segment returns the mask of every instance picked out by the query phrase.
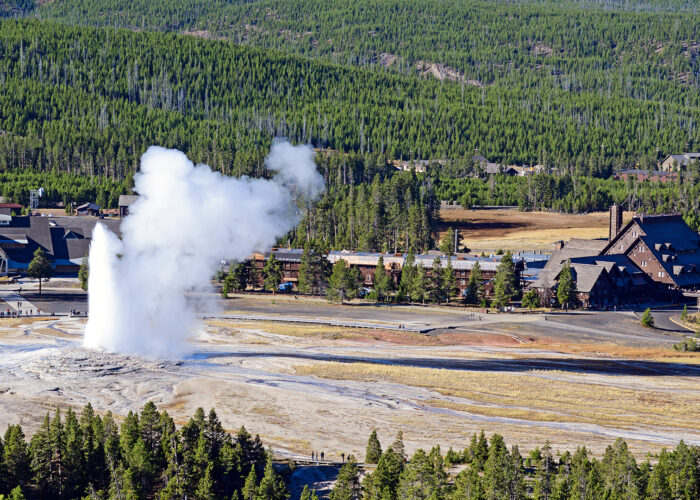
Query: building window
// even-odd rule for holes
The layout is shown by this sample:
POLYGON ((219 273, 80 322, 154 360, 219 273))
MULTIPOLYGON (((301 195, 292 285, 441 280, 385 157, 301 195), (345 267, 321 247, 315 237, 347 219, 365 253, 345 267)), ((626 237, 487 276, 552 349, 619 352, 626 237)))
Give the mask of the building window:
POLYGON ((638 236, 638 232, 637 231, 633 231, 632 234, 633 237, 637 237, 638 236))
POLYGON ((460 283, 463 287, 466 283, 466 280, 462 279, 461 281, 460 279, 460 283))
POLYGON ((642 267, 647 267, 647 261, 642 261, 641 264, 642 267))
POLYGON ((658 272, 658 277, 662 277, 661 278, 665 277, 665 272, 661 271, 658 272))

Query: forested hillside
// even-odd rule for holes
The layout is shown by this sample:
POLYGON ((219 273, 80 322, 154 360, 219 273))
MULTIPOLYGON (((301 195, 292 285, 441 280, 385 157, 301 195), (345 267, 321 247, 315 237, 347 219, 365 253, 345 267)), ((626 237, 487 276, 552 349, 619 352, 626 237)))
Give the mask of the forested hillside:
MULTIPOLYGON (((452 158, 472 155, 475 147, 492 160, 588 165, 592 157, 605 167, 602 174, 619 165, 632 164, 642 156, 691 149, 700 142, 698 95, 697 87, 659 80, 669 100, 610 95, 601 90, 573 92, 538 77, 522 75, 517 81, 480 88, 459 82, 447 82, 313 60, 202 38, 155 33, 71 27, 44 22, 7 20, 0 25, 0 80, 2 95, 0 130, 7 132, 4 142, 32 151, 26 160, 43 167, 75 157, 70 168, 120 177, 131 170, 144 145, 154 143, 180 147, 195 157, 229 173, 253 172, 271 136, 278 135, 342 151, 379 152, 390 158, 452 158)), ((5 166, 25 166, 20 158, 5 166)))
MULTIPOLYGON (((72 23, 180 32, 211 38, 224 38, 240 43, 274 48, 348 65, 385 67, 403 74, 429 74, 470 85, 505 88, 514 93, 502 99, 512 99, 531 113, 542 114, 534 97, 540 95, 555 107, 565 98, 558 91, 593 94, 617 100, 623 98, 664 103, 666 113, 674 114, 668 105, 698 106, 700 30, 698 3, 686 0, 609 1, 479 0, 329 0, 186 1, 64 0, 47 3, 36 15, 72 23)), ((483 148, 499 159, 536 160, 531 151, 526 152, 483 148)), ((660 109, 654 125, 662 129, 668 127, 660 109)), ((694 124, 684 122, 689 139, 695 140, 694 124)), ((585 117, 581 125, 590 127, 592 117, 585 117)), ((656 144, 637 153, 651 153, 656 144)))
POLYGON ((316 0, 223 2, 55 1, 37 6, 32 2, 15 0, 2 3, 0 9, 8 17, 0 22, 0 165, 3 196, 26 204, 28 189, 45 185, 48 201, 94 201, 113 208, 119 194, 127 191, 141 155, 151 143, 176 148, 228 175, 264 176, 263 159, 274 135, 322 148, 317 164, 326 177, 328 193, 289 238, 298 245, 313 239, 336 248, 381 249, 403 244, 417 251, 429 248, 437 199, 457 200, 463 204, 519 204, 523 209, 551 209, 574 212, 604 209, 610 201, 625 202, 633 209, 683 212, 697 228, 699 174, 687 170, 678 182, 665 186, 609 180, 613 170, 636 165, 651 169, 662 155, 700 148, 700 24, 695 2, 651 0, 646 2, 540 1, 404 1, 392 0, 320 3, 316 0), (485 176, 475 170, 471 158, 476 149, 492 161, 545 164, 553 174, 524 179, 485 176), (387 159, 441 159, 429 175, 395 175, 387 159), (58 21, 25 19, 21 16, 52 17, 58 21))

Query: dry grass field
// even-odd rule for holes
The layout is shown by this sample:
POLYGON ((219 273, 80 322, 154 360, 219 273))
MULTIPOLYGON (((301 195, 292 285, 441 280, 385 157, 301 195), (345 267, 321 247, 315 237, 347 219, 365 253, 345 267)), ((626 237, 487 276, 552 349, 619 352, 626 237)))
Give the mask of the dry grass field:
POLYGON ((432 406, 456 410, 484 416, 498 416, 544 422, 564 422, 593 424, 625 429, 662 426, 669 429, 700 431, 700 403, 697 399, 697 380, 673 380, 672 389, 665 385, 669 377, 659 377, 651 383, 659 388, 655 389, 648 385, 642 389, 635 389, 631 377, 593 375, 552 370, 534 370, 522 373, 502 372, 471 372, 460 370, 438 369, 364 363, 323 362, 309 365, 296 366, 294 373, 332 379, 361 381, 365 383, 386 382, 434 390, 443 397, 425 401, 432 406))
MULTIPOLYGON (((520 212, 516 210, 468 210, 460 208, 443 208, 440 212, 440 221, 438 231, 440 239, 448 228, 458 229, 463 237, 463 241, 471 250, 528 250, 551 251, 556 241, 574 238, 607 238, 608 234, 609 217, 607 212, 600 212, 581 215, 562 214, 543 212, 520 212)), ((631 218, 632 213, 624 213, 624 222, 631 218)))
MULTIPOLYGON (((700 354, 674 352, 665 336, 655 335, 656 342, 642 347, 606 340, 579 342, 572 335, 542 330, 555 327, 554 320, 542 326, 526 317, 516 322, 494 315, 493 321, 479 326, 470 322, 432 335, 382 329, 362 329, 314 324, 287 323, 273 320, 210 319, 192 336, 192 356, 170 362, 86 350, 80 346, 85 320, 72 318, 19 318, 0 321, 0 427, 20 421, 30 434, 55 406, 78 408, 89 401, 100 414, 109 410, 119 418, 150 400, 169 412, 180 425, 199 407, 215 407, 226 429, 233 430, 245 425, 279 453, 307 456, 310 450, 325 450, 327 456, 339 459, 341 453, 363 456, 368 434, 375 428, 384 444, 402 428, 409 453, 436 445, 463 449, 474 432, 499 433, 525 452, 549 440, 555 450, 573 450, 583 442, 598 456, 616 437, 623 437, 639 458, 682 440, 700 445, 700 354), (528 344, 512 341, 510 325, 520 338, 533 338, 528 344)), ((457 321, 459 313, 408 308, 337 306, 309 302, 270 300, 268 309, 258 298, 237 298, 236 308, 262 316, 267 310, 290 317, 305 311, 317 319, 325 317, 442 324, 457 321)), ((622 314, 618 326, 627 324, 622 314)))

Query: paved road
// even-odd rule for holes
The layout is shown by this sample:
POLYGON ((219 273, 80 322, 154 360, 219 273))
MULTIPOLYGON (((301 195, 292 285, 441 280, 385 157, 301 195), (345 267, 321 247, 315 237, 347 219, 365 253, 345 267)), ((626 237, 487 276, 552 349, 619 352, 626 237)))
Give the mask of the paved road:
MULTIPOLYGON (((655 308, 654 315, 658 330, 643 329, 632 311, 602 311, 548 314, 546 321, 543 315, 497 314, 484 314, 460 308, 426 308, 414 306, 364 304, 340 305, 327 303, 323 300, 294 299, 293 295, 281 294, 274 298, 268 295, 239 295, 224 301, 215 293, 209 296, 218 302, 221 311, 227 311, 237 317, 259 320, 291 320, 376 328, 399 329, 402 324, 405 330, 427 332, 432 335, 439 335, 445 332, 488 335, 503 334, 513 337, 555 337, 573 341, 607 341, 631 345, 666 345, 677 340, 684 331, 668 318, 680 314, 681 307, 655 308)), ((87 312, 87 293, 75 288, 45 288, 41 295, 27 284, 23 284, 21 309, 39 309, 47 313, 65 314, 72 310, 87 312)), ((18 299, 16 292, 20 285, 0 286, 9 308, 16 309, 18 299)))
MULTIPOLYGON (((470 312, 458 309, 454 310, 400 306, 353 305, 345 306, 302 300, 295 300, 288 296, 276 299, 274 303, 267 297, 244 296, 221 302, 224 310, 233 310, 238 314, 281 316, 292 316, 302 318, 331 318, 335 320, 386 322, 395 323, 400 321, 404 324, 423 329, 431 328, 430 334, 439 335, 446 332, 476 334, 505 334, 514 337, 556 337, 571 341, 606 341, 631 345, 664 345, 678 341, 679 335, 673 331, 653 330, 642 328, 639 321, 632 311, 601 311, 547 314, 547 321, 543 315, 515 314, 475 314, 473 320, 470 312)), ((660 312, 660 318, 665 314, 672 314, 660 312)))
POLYGON ((19 295, 15 290, 8 288, 2 288, 0 291, 0 300, 4 301, 0 310, 6 312, 17 312, 22 315, 34 315, 39 313, 41 306, 31 302, 25 297, 19 295))

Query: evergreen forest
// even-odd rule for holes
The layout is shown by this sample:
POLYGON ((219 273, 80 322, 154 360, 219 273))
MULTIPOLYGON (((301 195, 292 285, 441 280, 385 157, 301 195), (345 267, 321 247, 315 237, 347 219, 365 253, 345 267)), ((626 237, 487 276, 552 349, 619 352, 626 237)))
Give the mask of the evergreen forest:
MULTIPOLYGON (((293 460, 282 463, 265 450, 259 437, 254 437, 243 427, 233 435, 226 432, 213 409, 207 414, 201 408, 179 429, 167 411, 159 411, 153 403, 147 403, 140 413, 131 412, 119 419, 109 412, 101 417, 88 403, 78 414, 71 409, 48 414, 32 436, 27 436, 20 425, 10 424, 0 442, 0 497, 16 500, 39 498, 73 499, 86 498, 163 498, 282 500, 289 498, 288 483, 296 465, 293 460)), ((671 499, 694 500, 700 493, 700 448, 680 442, 673 450, 664 449, 639 463, 622 439, 616 439, 598 459, 583 445, 573 452, 553 450, 548 442, 533 449, 524 457, 516 444, 508 448, 502 435, 473 435, 463 450, 442 452, 438 444, 427 453, 420 449, 408 456, 400 430, 390 446, 383 450, 375 430, 370 436, 363 464, 351 455, 340 464, 337 479, 329 496, 330 500, 415 499, 452 500, 463 499, 600 499, 671 499)), ((315 492, 305 486, 300 499, 317 500, 315 492)))
POLYGON ((182 1, 58 0, 52 2, 0 1, 0 193, 6 200, 27 204, 29 189, 45 187, 44 203, 94 201, 104 207, 115 208, 119 194, 128 193, 142 153, 152 144, 181 149, 192 159, 229 175, 265 176, 264 159, 272 139, 278 136, 318 148, 317 163, 327 182, 327 195, 307 211, 301 226, 286 239, 302 246, 307 240, 332 248, 426 250, 433 247, 439 200, 475 205, 517 205, 523 210, 549 210, 578 213, 604 209, 612 202, 625 203, 629 209, 653 212, 679 211, 697 229, 700 194, 697 164, 688 166, 672 183, 617 181, 613 173, 626 167, 652 171, 666 155, 700 148, 700 16, 696 2, 683 0, 608 1, 510 0, 389 0, 348 2, 337 0, 182 1), (473 160, 475 153, 502 164, 545 165, 544 174, 524 178, 485 174, 473 160), (396 172, 395 161, 433 161, 425 174, 396 172))

